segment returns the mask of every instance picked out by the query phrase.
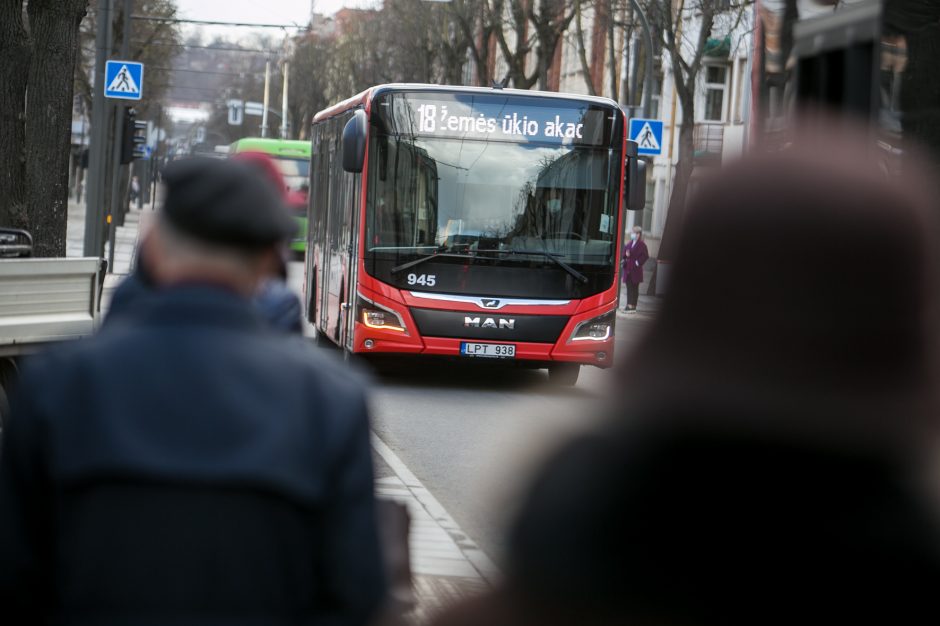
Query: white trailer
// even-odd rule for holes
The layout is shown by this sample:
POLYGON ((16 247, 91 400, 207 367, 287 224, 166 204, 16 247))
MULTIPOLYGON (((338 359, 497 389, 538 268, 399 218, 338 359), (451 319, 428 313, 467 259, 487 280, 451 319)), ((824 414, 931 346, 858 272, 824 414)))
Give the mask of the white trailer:
POLYGON ((0 421, 7 410, 6 389, 17 371, 16 359, 37 350, 47 343, 81 338, 93 333, 98 322, 103 268, 101 258, 11 258, 0 260, 0 421))

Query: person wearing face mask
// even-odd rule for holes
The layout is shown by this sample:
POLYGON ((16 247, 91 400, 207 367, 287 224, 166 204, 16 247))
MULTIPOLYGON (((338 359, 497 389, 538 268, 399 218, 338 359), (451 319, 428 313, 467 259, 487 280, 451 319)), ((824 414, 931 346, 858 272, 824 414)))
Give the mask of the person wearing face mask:
MULTIPOLYGON (((298 335, 302 334, 302 303, 287 283, 287 265, 290 254, 285 241, 279 243, 274 257, 275 265, 273 274, 262 281, 253 299, 254 306, 269 328, 286 333, 298 335)), ((158 289, 149 266, 148 251, 153 247, 148 245, 149 232, 142 235, 133 271, 120 283, 111 298, 104 324, 109 324, 120 317, 143 296, 151 294, 158 289)), ((273 186, 284 203, 289 202, 286 182, 272 157, 265 153, 249 151, 236 154, 232 160, 246 164, 273 186)), ((232 218, 231 212, 221 211, 209 219, 219 222, 214 227, 222 227, 223 221, 232 218)))
POLYGON ((641 226, 634 226, 630 236, 630 241, 624 245, 621 263, 622 267, 622 278, 627 290, 627 303, 625 311, 632 314, 636 310, 639 292, 639 286, 643 281, 643 267, 649 258, 648 248, 643 240, 641 226))

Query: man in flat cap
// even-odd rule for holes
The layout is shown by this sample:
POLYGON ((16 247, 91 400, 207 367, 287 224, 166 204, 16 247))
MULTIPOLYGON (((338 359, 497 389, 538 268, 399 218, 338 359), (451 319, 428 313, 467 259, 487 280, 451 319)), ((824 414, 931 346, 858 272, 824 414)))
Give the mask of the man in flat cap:
MULTIPOLYGON (((205 193, 210 187, 189 189, 191 162, 185 161, 171 168, 171 176, 176 176, 177 197, 164 208, 171 219, 182 219, 179 227, 202 234, 202 239, 240 246, 256 247, 259 242, 265 245, 280 232, 285 233, 275 240, 280 253, 274 257, 277 276, 262 281, 252 300, 257 310, 269 327, 297 334, 302 334, 302 306, 299 299, 286 284, 288 251, 287 244, 296 227, 295 220, 284 221, 282 215, 277 215, 277 221, 271 220, 271 216, 258 212, 251 197, 231 194, 237 188, 231 187, 228 194, 216 195, 211 202, 202 202, 191 193, 205 193), (189 204, 196 207, 193 211, 185 208, 189 204)), ((156 285, 150 267, 149 256, 155 254, 147 233, 143 238, 133 272, 122 281, 113 293, 104 322, 108 324, 121 317, 131 304, 154 289, 156 285)), ((265 181, 275 186, 282 201, 286 199, 283 178, 270 156, 262 153, 241 153, 253 156, 252 160, 238 160, 240 168, 246 162, 254 174, 260 174, 265 181)), ((218 169, 211 160, 197 160, 196 169, 218 169)))
POLYGON ((165 205, 144 245, 151 288, 126 302, 123 312, 90 340, 65 346, 36 358, 23 370, 0 456, 0 609, 7 617, 28 610, 28 616, 8 623, 157 624, 364 624, 385 595, 374 511, 368 416, 363 391, 348 377, 334 372, 298 339, 267 329, 250 301, 258 286, 278 265, 278 248, 295 226, 277 191, 248 164, 194 159, 167 168, 165 205))

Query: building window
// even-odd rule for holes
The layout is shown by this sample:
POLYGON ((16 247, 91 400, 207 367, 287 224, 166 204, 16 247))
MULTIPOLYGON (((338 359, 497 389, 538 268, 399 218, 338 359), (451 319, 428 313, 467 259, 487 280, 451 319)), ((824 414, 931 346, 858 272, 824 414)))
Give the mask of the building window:
POLYGON ((724 121, 724 114, 728 76, 728 67, 723 65, 706 65, 705 70, 705 104, 703 113, 703 121, 709 121, 720 122, 724 121))

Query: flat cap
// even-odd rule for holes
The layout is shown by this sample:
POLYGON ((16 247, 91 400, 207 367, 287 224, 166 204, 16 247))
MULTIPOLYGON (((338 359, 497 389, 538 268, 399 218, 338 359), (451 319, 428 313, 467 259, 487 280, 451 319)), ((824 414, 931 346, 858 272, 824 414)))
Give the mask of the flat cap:
POLYGON ((164 171, 166 194, 163 209, 166 219, 181 231, 203 241, 239 248, 263 248, 289 239, 296 230, 296 223, 283 201, 283 194, 266 179, 256 167, 236 161, 193 157, 171 163, 164 171))

